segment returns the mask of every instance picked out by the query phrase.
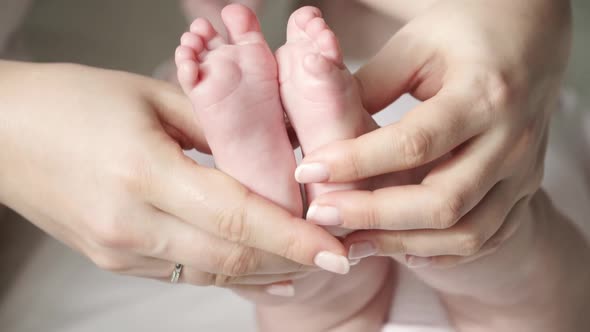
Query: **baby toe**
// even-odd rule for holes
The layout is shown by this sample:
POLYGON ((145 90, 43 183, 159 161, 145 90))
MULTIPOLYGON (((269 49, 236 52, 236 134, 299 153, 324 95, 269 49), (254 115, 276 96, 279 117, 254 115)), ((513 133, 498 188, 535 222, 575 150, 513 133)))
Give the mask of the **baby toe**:
POLYGON ((317 36, 316 43, 321 52, 322 55, 339 65, 343 65, 343 58, 340 46, 337 38, 333 31, 326 29, 328 30, 324 30, 317 36))
POLYGON ((307 26, 309 22, 315 18, 322 16, 321 11, 317 8, 309 6, 301 8, 297 10, 290 16, 289 21, 287 27, 287 39, 291 41, 303 38, 307 38, 305 31, 305 27, 307 26))
POLYGON ((224 8, 221 14, 229 35, 230 41, 236 44, 260 41, 264 41, 264 37, 262 35, 259 22, 254 12, 247 7, 240 4, 231 4, 224 8))
POLYGON ((190 48, 197 54, 203 51, 204 49, 204 45, 202 39, 196 34, 189 32, 185 32, 182 36, 180 40, 180 42, 181 46, 190 48))
POLYGON ((309 37, 313 39, 318 37, 320 33, 329 29, 324 19, 320 17, 317 17, 308 22, 308 23, 305 27, 305 32, 309 37))
POLYGON ((201 38, 203 42, 205 47, 210 50, 217 48, 225 43, 224 39, 218 33, 213 26, 208 20, 202 18, 198 18, 192 23, 190 27, 190 31, 195 34, 201 38))

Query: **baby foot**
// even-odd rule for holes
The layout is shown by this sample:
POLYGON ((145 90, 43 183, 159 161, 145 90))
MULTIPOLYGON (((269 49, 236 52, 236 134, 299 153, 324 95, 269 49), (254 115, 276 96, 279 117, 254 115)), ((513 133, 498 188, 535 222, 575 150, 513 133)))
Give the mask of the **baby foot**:
MULTIPOLYGON (((341 51, 336 36, 325 22, 319 9, 312 7, 303 7, 292 14, 287 27, 287 42, 277 53, 281 95, 285 109, 296 132, 304 153, 309 153, 323 145, 338 140, 355 138, 376 128, 376 124, 363 108, 359 92, 352 74, 345 68, 341 51)), ((321 194, 329 191, 359 189, 363 186, 362 182, 353 184, 314 184, 306 186, 308 202, 321 194)), ((308 214, 308 218, 313 218, 313 205, 308 214)))
POLYGON ((276 61, 261 32, 258 20, 251 10, 241 5, 234 4, 224 8, 221 15, 228 32, 228 40, 220 36, 208 20, 202 19, 195 20, 187 33, 183 35, 175 57, 180 85, 188 96, 201 123, 218 168, 232 176, 255 192, 281 205, 296 215, 301 215, 301 197, 298 184, 292 179, 295 163, 292 147, 287 135, 279 92, 276 61))

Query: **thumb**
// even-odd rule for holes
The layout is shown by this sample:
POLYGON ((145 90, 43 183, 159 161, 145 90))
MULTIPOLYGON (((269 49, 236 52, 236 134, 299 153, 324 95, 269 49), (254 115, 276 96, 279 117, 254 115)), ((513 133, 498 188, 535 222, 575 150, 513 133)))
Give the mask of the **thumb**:
POLYGON ((367 63, 354 74, 359 84, 364 107, 372 114, 380 111, 392 103, 402 95, 407 92, 413 92, 414 88, 418 86, 425 67, 430 58, 428 48, 420 47, 418 38, 414 38, 402 29, 388 41, 384 47, 367 63))
POLYGON ((183 148, 193 147, 202 152, 209 153, 210 151, 200 123, 193 109, 189 98, 184 94, 180 88, 167 82, 149 79, 146 92, 147 97, 152 103, 164 128, 170 136, 174 138, 183 148))

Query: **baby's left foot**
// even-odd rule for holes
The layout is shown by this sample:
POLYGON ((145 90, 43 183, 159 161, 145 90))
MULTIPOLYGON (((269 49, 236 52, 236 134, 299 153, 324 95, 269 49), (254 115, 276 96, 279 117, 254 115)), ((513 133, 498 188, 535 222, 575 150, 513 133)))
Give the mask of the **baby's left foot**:
POLYGON ((188 96, 199 119, 218 168, 245 185, 254 192, 275 202, 297 216, 301 215, 301 197, 299 187, 292 177, 295 167, 295 159, 285 126, 282 106, 279 94, 276 61, 261 32, 259 23, 254 13, 244 5, 232 4, 223 9, 222 16, 228 35, 228 40, 221 36, 208 20, 196 19, 188 32, 184 34, 176 53, 176 60, 180 85, 188 96))

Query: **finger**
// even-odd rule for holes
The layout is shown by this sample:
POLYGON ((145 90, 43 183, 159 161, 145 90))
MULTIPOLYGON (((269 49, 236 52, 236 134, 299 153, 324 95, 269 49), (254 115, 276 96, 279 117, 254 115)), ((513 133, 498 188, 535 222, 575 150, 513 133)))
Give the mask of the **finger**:
POLYGON ((151 191, 149 198, 153 205, 206 232, 227 241, 245 246, 259 249, 305 265, 313 265, 337 273, 347 273, 349 268, 344 249, 339 241, 324 230, 291 215, 288 211, 253 193, 230 177, 217 170, 200 167, 189 159, 177 156, 169 156, 167 166, 163 166, 154 177, 154 186, 159 189, 151 191))
MULTIPOLYGON (((273 284, 301 278, 309 274, 305 272, 271 275, 257 275, 235 276, 228 276, 221 274, 208 273, 194 268, 190 266, 183 266, 177 282, 199 286, 233 287, 236 286, 267 286, 273 284)), ((170 283, 175 264, 168 263, 168 268, 162 271, 164 275, 156 279, 170 283)))
POLYGON ((387 173, 412 169, 441 157, 488 128, 490 119, 487 103, 481 102, 471 93, 467 93, 450 84, 432 98, 420 104, 408 113, 400 121, 368 133, 355 139, 333 143, 316 150, 306 156, 297 170, 297 180, 302 183, 315 182, 343 182, 354 181, 387 173), (319 179, 316 174, 305 170, 321 167, 326 168, 319 179))
POLYGON ((292 281, 286 281, 264 285, 235 285, 228 287, 239 295, 260 306, 267 306, 272 305, 272 306, 284 304, 285 298, 291 298, 296 295, 296 291, 292 281))
MULTIPOLYGON (((94 263, 103 270, 122 275, 126 275, 160 280, 166 282, 171 282, 173 272, 178 261, 172 262, 156 258, 137 255, 135 254, 101 248, 101 250, 94 250, 100 254, 93 254, 89 255, 94 263)), ((185 283, 201 286, 214 286, 225 287, 233 285, 265 285, 292 280, 296 280, 309 275, 310 271, 301 271, 289 273, 265 274, 255 274, 239 276, 231 276, 220 273, 211 273, 192 266, 183 264, 180 277, 178 282, 185 283)))
POLYGON ((201 126, 189 100, 183 92, 177 87, 165 82, 150 79, 146 85, 146 91, 145 92, 147 99, 151 101, 158 112, 158 116, 164 127, 174 129, 176 134, 182 135, 184 140, 188 141, 198 150, 205 153, 211 153, 201 126))
POLYGON ((380 189, 371 192, 355 191, 328 193, 317 198, 310 206, 309 211, 316 214, 310 216, 308 211, 307 219, 322 225, 329 224, 351 229, 407 230, 412 229, 442 229, 451 227, 464 215, 474 207, 499 180, 496 174, 502 160, 498 156, 497 140, 492 137, 482 136, 465 146, 450 158, 435 167, 425 178, 420 185, 398 186, 380 189))
POLYGON ((287 282, 294 280, 302 279, 310 275, 310 272, 299 272, 297 273, 274 274, 264 275, 252 275, 235 277, 231 277, 227 278, 224 282, 224 287, 235 286, 246 286, 269 285, 287 282))
POLYGON ((146 222, 144 226, 144 246, 137 251, 140 254, 186 265, 209 273, 230 276, 241 276, 251 274, 279 274, 315 271, 317 268, 297 263, 282 257, 265 252, 261 250, 230 242, 216 237, 176 218, 161 212, 156 212, 151 220, 158 220, 154 222, 146 222))
POLYGON ((457 256, 449 255, 432 257, 430 266, 437 268, 450 268, 482 259, 497 252, 507 245, 509 239, 513 237, 519 228, 522 221, 523 216, 526 212, 528 201, 528 197, 520 200, 517 203, 509 213, 504 224, 500 228, 482 247, 478 254, 471 256, 457 256))
POLYGON ((431 59, 430 53, 426 52, 427 48, 420 47, 416 41, 420 38, 410 38, 402 29, 388 41, 388 43, 380 50, 378 54, 374 57, 358 71, 355 75, 359 83, 364 107, 371 113, 375 113, 383 109, 409 90, 418 83, 422 76, 423 69, 431 59))
POLYGON ((101 248, 97 246, 90 245, 84 252, 96 266, 102 270, 118 274, 138 277, 158 279, 170 274, 166 271, 169 269, 170 263, 166 261, 149 257, 146 257, 132 253, 113 250, 106 248, 101 248))
POLYGON ((380 231, 363 231, 352 234, 345 239, 344 244, 350 246, 349 255, 355 256, 358 247, 364 249, 370 248, 379 255, 391 256, 401 254, 406 254, 421 257, 448 255, 471 256, 477 254, 485 243, 495 234, 504 222, 513 204, 514 190, 508 182, 501 182, 493 188, 480 204, 471 211, 453 227, 441 230, 380 231))

